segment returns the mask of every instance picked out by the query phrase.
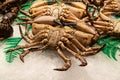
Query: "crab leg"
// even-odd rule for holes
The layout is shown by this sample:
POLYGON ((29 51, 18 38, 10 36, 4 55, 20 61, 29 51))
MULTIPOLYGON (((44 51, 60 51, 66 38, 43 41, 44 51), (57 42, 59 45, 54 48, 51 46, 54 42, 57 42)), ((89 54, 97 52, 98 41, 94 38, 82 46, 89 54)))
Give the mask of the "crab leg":
POLYGON ((28 26, 26 25, 26 27, 25 27, 25 33, 27 35, 27 38, 23 34, 21 27, 19 26, 20 29, 20 33, 23 39, 24 38, 27 42, 35 42, 37 39, 39 39, 39 37, 42 39, 42 38, 46 38, 48 36, 47 34, 43 34, 43 33, 48 33, 50 31, 45 29, 44 30, 41 30, 37 34, 31 35, 30 32, 28 31, 28 29, 27 29, 28 26), (38 37, 38 36, 40 36, 38 37), (27 38, 28 38, 28 39, 27 38), (30 40, 29 40, 30 39, 30 40), (32 41, 33 40, 33 41, 32 41))
POLYGON ((34 4, 30 7, 30 12, 33 12, 36 8, 41 7, 47 5, 54 4, 55 2, 42 1, 39 2, 34 4))
POLYGON ((20 49, 27 48, 40 45, 47 43, 49 41, 47 39, 43 39, 41 42, 37 42, 29 44, 27 44, 19 46, 16 47, 8 50, 7 52, 9 52, 20 49))
POLYGON ((77 39, 73 38, 74 37, 68 34, 66 34, 65 37, 67 38, 68 36, 68 40, 69 38, 71 42, 72 41, 80 50, 85 51, 86 51, 86 49, 77 39))
POLYGON ((72 50, 74 51, 75 49, 75 52, 79 53, 81 51, 73 44, 71 44, 73 43, 69 41, 66 37, 62 37, 61 40, 62 41, 72 50))
POLYGON ((81 51, 73 44, 66 38, 63 38, 62 41, 64 41, 67 45, 69 47, 72 49, 73 49, 73 52, 75 49, 75 53, 76 52, 83 56, 94 55, 100 51, 105 45, 94 47, 90 47, 88 51, 83 52, 79 52, 81 51))
POLYGON ((82 56, 86 56, 93 55, 97 54, 105 45, 101 45, 103 46, 92 47, 92 50, 91 51, 83 52, 81 54, 82 56))
POLYGON ((32 42, 33 42, 33 43, 37 41, 41 41, 40 40, 48 37, 48 34, 47 33, 43 33, 41 34, 36 37, 35 36, 32 42))
POLYGON ((19 26, 20 34, 23 39, 29 43, 33 42, 27 37, 25 36, 24 35, 20 26, 19 24, 19 26))
POLYGON ((54 69, 55 70, 61 71, 65 71, 69 69, 71 65, 71 60, 65 55, 64 54, 60 48, 57 48, 57 52, 62 59, 63 59, 65 63, 63 67, 54 69))
POLYGON ((99 15, 100 18, 105 21, 110 21, 108 22, 112 21, 110 22, 114 21, 112 20, 108 17, 105 15, 101 13, 103 12, 100 12, 99 15))
POLYGON ((32 17, 31 14, 28 13, 22 10, 20 10, 21 13, 29 17, 32 17))
POLYGON ((69 37, 67 38, 74 43, 77 47, 78 48, 82 51, 84 52, 95 51, 99 52, 104 46, 102 45, 103 46, 98 46, 94 47, 86 48, 76 39, 72 36, 68 34, 69 35, 65 35, 65 37, 69 37))
POLYGON ((31 21, 33 19, 27 18, 22 18, 17 16, 18 19, 25 21, 31 21))
POLYGON ((113 24, 108 22, 102 21, 93 21, 94 25, 95 24, 106 26, 113 26, 113 24))
POLYGON ((26 50, 22 53, 19 55, 20 60, 23 62, 24 62, 24 57, 28 54, 30 53, 30 49, 29 49, 27 50, 26 50))
POLYGON ((33 35, 29 33, 31 32, 28 31, 28 27, 26 23, 25 29, 25 33, 29 39, 32 39, 33 35))
POLYGON ((26 50, 22 53, 19 55, 21 61, 24 62, 24 57, 31 52, 35 51, 39 51, 44 49, 48 46, 46 45, 44 46, 40 48, 41 47, 35 48, 31 48, 27 50, 26 50))
POLYGON ((30 14, 34 17, 40 16, 49 15, 47 14, 51 15, 51 12, 46 9, 43 9, 43 10, 36 12, 32 14, 30 14), (48 11, 48 12, 47 13, 47 11, 48 11))
POLYGON ((106 26, 98 25, 94 24, 94 27, 101 30, 102 31, 109 31, 113 30, 113 27, 106 26))
POLYGON ((89 26, 89 25, 84 22, 81 20, 80 20, 71 13, 69 14, 61 14, 61 18, 60 16, 61 20, 62 20, 67 23, 67 22, 70 23, 76 23, 76 25, 74 27, 77 29, 81 30, 81 31, 93 34, 96 34, 96 32, 94 28, 89 26), (65 18, 66 17, 68 18, 65 18))
POLYGON ((58 44, 62 49, 64 49, 70 53, 74 56, 81 61, 82 65, 81 63, 80 66, 86 66, 87 64, 86 60, 78 53, 75 52, 64 46, 66 45, 62 44, 64 43, 60 41, 58 44))
POLYGON ((64 4, 68 4, 74 7, 81 9, 86 9, 86 5, 84 3, 80 2, 67 2, 64 4))
POLYGON ((52 4, 56 2, 54 2, 42 1, 41 1, 37 3, 32 5, 30 9, 39 7, 52 4))

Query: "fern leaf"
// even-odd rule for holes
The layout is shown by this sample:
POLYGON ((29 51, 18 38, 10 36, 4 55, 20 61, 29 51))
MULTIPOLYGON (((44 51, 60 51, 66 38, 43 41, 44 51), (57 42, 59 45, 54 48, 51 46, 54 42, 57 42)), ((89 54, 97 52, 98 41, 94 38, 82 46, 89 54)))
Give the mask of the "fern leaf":
POLYGON ((5 39, 5 43, 7 47, 3 49, 5 50, 4 51, 6 54, 6 61, 11 63, 12 61, 13 63, 14 58, 18 56, 17 55, 23 51, 22 49, 13 51, 11 52, 6 53, 10 48, 14 48, 18 46, 19 42, 23 39, 21 38, 17 37, 19 38, 10 38, 6 40, 5 39), (11 43, 12 43, 12 44, 11 45, 11 43))
POLYGON ((110 56, 111 54, 110 48, 112 47, 106 46, 105 46, 102 51, 104 51, 102 52, 106 55, 110 58, 112 57, 110 56))
POLYGON ((117 61, 116 57, 116 53, 118 49, 117 47, 114 47, 114 49, 111 49, 111 57, 115 60, 117 61))
POLYGON ((116 19, 120 19, 120 15, 116 15, 115 18, 116 19))
POLYGON ((116 38, 112 38, 108 36, 107 36, 100 38, 97 43, 98 45, 105 44, 107 45, 102 49, 104 50, 102 50, 104 54, 105 54, 110 58, 112 58, 117 61, 116 56, 117 51, 120 50, 120 48, 117 46, 120 44, 120 40, 116 38))

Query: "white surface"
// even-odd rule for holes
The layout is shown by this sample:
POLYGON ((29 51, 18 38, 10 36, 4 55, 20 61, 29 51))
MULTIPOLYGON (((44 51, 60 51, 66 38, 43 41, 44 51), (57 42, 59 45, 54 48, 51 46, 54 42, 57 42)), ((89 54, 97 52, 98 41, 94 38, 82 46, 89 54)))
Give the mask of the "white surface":
MULTIPOLYGON (((0 51, 0 80, 120 80, 120 56, 117 57, 118 61, 114 61, 113 59, 109 59, 108 57, 101 53, 96 54, 98 55, 90 56, 86 57, 87 62, 88 60, 88 65, 84 67, 77 66, 80 64, 80 61, 74 58, 73 56, 69 55, 67 55, 71 58, 72 62, 72 65, 70 69, 66 71, 61 71, 63 72, 52 70, 55 68, 63 66, 64 63, 62 59, 57 55, 55 51, 51 50, 46 50, 46 51, 42 53, 38 51, 27 55, 24 59, 25 59, 25 63, 22 63, 19 58, 19 57, 15 59, 13 63, 10 63, 6 62, 5 58, 5 54, 3 52, 4 44, 0 43, 1 46, 0 51)), ((18 27, 16 26, 14 26, 15 29, 14 36, 18 36, 19 34, 18 27)), ((20 43, 22 44, 25 43, 24 41, 20 43)), ((118 52, 117 56, 119 54, 118 52)))

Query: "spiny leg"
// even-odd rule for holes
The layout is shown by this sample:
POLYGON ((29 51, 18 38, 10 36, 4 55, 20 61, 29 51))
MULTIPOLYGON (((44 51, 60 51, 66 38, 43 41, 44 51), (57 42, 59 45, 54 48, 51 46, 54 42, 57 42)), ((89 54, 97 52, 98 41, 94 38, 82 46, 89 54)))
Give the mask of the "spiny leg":
POLYGON ((105 15, 100 11, 99 14, 100 19, 102 19, 104 21, 110 22, 114 22, 112 19, 105 15))
POLYGON ((113 26, 113 24, 112 23, 99 20, 94 21, 92 22, 97 25, 107 26, 110 27, 108 26, 113 26))
POLYGON ((102 46, 98 46, 94 47, 86 48, 76 39, 71 35, 69 34, 65 34, 67 35, 63 35, 67 38, 77 46, 77 49, 78 47, 81 51, 85 52, 94 51, 94 50, 98 52, 99 51, 103 48, 103 44, 102 46))
POLYGON ((32 42, 29 38, 24 35, 22 31, 21 26, 19 24, 19 29, 21 37, 27 42, 30 43, 32 42))
POLYGON ((29 49, 27 50, 26 50, 19 55, 20 60, 23 62, 24 62, 24 57, 31 52, 30 51, 29 49))
POLYGON ((69 34, 65 34, 64 37, 68 38, 71 42, 77 46, 81 51, 86 51, 86 49, 79 41, 69 34))
POLYGON ((37 42, 29 44, 27 44, 19 46, 16 47, 8 50, 7 52, 9 52, 20 49, 27 48, 35 46, 39 46, 38 45, 40 46, 48 42, 48 40, 47 39, 43 39, 41 42, 37 42))
POLYGON ((20 10, 21 13, 29 17, 32 17, 31 14, 28 13, 22 10, 20 10))
POLYGON ((39 2, 34 4, 30 7, 30 11, 31 10, 35 8, 42 7, 42 6, 54 4, 56 2, 50 1, 51 2, 47 1, 41 1, 39 2))
POLYGON ((100 50, 104 48, 105 44, 101 45, 103 46, 97 46, 88 48, 91 50, 84 52, 86 51, 79 53, 83 56, 88 56, 97 54, 100 50))
MULTIPOLYGON (((113 30, 113 27, 104 26, 100 25, 93 24, 95 28, 100 30, 106 33, 113 30)), ((98 30, 98 32, 99 32, 99 31, 98 30)))
POLYGON ((67 38, 64 37, 60 40, 62 41, 67 44, 65 45, 73 49, 73 51, 77 52, 78 53, 83 56, 94 55, 100 51, 105 45, 93 47, 88 48, 88 51, 82 52, 80 52, 80 51, 75 45, 70 42, 67 38))
POLYGON ((53 13, 51 13, 49 8, 47 9, 43 9, 32 14, 30 14, 34 17, 47 15, 51 15, 53 13))
POLYGON ((35 35, 33 36, 29 34, 31 33, 27 32, 29 31, 25 29, 27 36, 28 37, 24 36, 24 35, 20 26, 19 25, 20 33, 23 39, 29 43, 33 43, 37 41, 37 40, 41 38, 42 39, 47 37, 48 36, 47 32, 49 31, 47 30, 42 30, 35 35))
POLYGON ((67 4, 73 7, 80 9, 86 9, 86 5, 82 2, 74 2, 68 1, 70 2, 65 2, 65 4, 67 4))
POLYGON ((78 53, 81 51, 71 42, 65 37, 63 37, 62 36, 61 41, 63 41, 66 45, 67 46, 72 50, 78 53))
POLYGON ((22 18, 17 16, 18 19, 25 21, 31 21, 33 19, 27 18, 22 18))
POLYGON ((58 46, 57 51, 57 52, 62 59, 63 59, 65 63, 63 67, 54 69, 55 70, 61 71, 65 71, 69 69, 71 65, 71 60, 65 55, 64 54, 60 48, 58 46))
POLYGON ((99 51, 94 51, 96 50, 92 51, 85 52, 79 53, 83 56, 88 56, 97 54, 99 51))
POLYGON ((24 62, 24 57, 31 52, 35 51, 39 51, 45 49, 47 46, 47 44, 42 47, 35 48, 31 48, 27 50, 26 50, 22 53, 19 55, 21 61, 24 62))
POLYGON ((67 9, 63 9, 62 13, 60 15, 60 19, 61 19, 66 22, 74 22, 79 21, 79 18, 78 18, 67 9))
POLYGON ((81 63, 80 66, 86 66, 87 64, 87 62, 80 54, 73 51, 66 47, 63 43, 63 42, 60 41, 58 44, 62 49, 64 49, 70 53, 74 56, 81 61, 82 65, 81 63))
POLYGON ((25 33, 29 39, 32 39, 33 37, 32 33, 31 35, 30 32, 28 30, 28 25, 26 23, 25 29, 25 33))
POLYGON ((32 39, 32 42, 40 41, 41 40, 48 37, 48 34, 47 33, 43 33, 41 34, 36 37, 33 38, 35 39, 32 39))

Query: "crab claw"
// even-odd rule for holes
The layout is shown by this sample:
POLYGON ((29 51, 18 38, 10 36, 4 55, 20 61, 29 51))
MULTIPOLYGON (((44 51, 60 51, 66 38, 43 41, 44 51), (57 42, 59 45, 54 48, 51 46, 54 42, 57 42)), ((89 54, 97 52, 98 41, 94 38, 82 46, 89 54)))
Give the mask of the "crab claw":
POLYGON ((23 24, 33 24, 31 23, 43 24, 56 25, 58 21, 57 21, 55 17, 51 16, 41 16, 36 18, 32 21, 30 21, 17 23, 18 25, 23 24))

